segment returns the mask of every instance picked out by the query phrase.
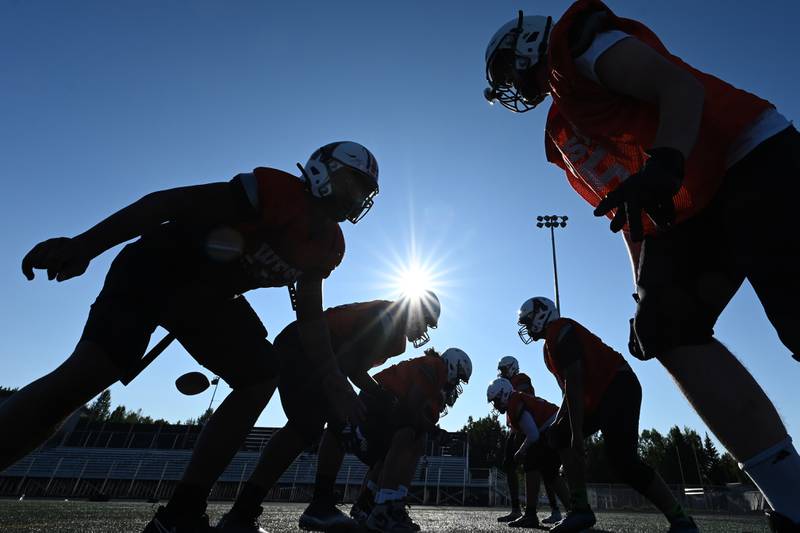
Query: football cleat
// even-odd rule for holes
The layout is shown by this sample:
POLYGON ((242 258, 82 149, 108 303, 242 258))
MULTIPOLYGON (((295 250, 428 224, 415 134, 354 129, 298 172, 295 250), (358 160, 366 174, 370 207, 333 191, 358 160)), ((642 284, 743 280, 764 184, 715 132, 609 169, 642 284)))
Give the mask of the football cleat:
POLYGON ((508 526, 512 528, 536 528, 540 527, 539 519, 535 511, 530 513, 526 511, 526 513, 520 517, 515 520, 509 522, 508 526))
POLYGON ((559 509, 554 509, 549 516, 541 520, 542 524, 555 524, 562 520, 562 516, 559 509))
POLYGON ((197 517, 188 519, 184 517, 177 519, 168 512, 165 506, 159 506, 155 516, 151 520, 144 528, 143 533, 210 533, 216 530, 209 525, 208 515, 204 514, 197 517))
POLYGON ((497 522, 503 523, 510 522, 519 518, 522 516, 522 512, 518 509, 512 509, 510 513, 506 515, 497 518, 497 522))
POLYGON ((768 519, 770 530, 775 533, 800 533, 800 524, 795 523, 783 515, 774 511, 767 511, 766 515, 768 519))
POLYGON ((593 512, 588 508, 584 510, 575 510, 567 512, 566 516, 552 528, 550 529, 551 533, 578 533, 590 528, 596 523, 596 518, 593 512))
POLYGON ((299 528, 308 531, 326 531, 333 528, 345 530, 358 528, 359 524, 355 519, 348 516, 339 509, 331 499, 327 501, 312 501, 305 510, 299 519, 299 528))
POLYGON ((226 533, 267 533, 259 524, 258 518, 264 510, 260 506, 257 513, 253 516, 245 516, 235 512, 230 511, 224 515, 218 522, 214 531, 226 533))
POLYGON ((699 533, 699 530, 696 525, 693 519, 689 517, 690 518, 682 519, 678 520, 672 523, 667 533, 699 533))
POLYGON ((416 533, 417 530, 407 521, 407 515, 405 511, 405 504, 401 501, 391 501, 380 504, 376 504, 365 523, 364 526, 368 531, 374 531, 384 533, 416 533))
POLYGON ((408 511, 410 507, 407 502, 403 504, 402 511, 404 515, 406 523, 409 525, 412 530, 417 532, 421 531, 421 526, 413 521, 410 516, 408 511))

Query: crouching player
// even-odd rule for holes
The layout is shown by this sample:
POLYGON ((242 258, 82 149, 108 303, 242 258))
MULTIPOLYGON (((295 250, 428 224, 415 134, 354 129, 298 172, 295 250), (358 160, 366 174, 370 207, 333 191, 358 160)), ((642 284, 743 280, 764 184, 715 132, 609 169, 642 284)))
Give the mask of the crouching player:
MULTIPOLYGON (((326 463, 341 461, 344 453, 338 439, 343 422, 319 393, 325 376, 330 369, 314 368, 310 355, 302 347, 298 323, 292 322, 276 337, 274 345, 279 359, 280 381, 278 387, 283 408, 288 420, 285 426, 275 433, 263 450, 259 462, 230 510, 217 525, 217 529, 229 533, 265 531, 258 526, 258 516, 262 513, 261 503, 269 491, 300 453, 321 435, 326 423, 335 430, 327 432, 319 456, 321 470, 326 463)), ((406 338, 417 347, 429 339, 426 329, 437 327, 441 305, 434 293, 428 292, 419 299, 402 299, 396 302, 382 301, 349 304, 328 309, 324 314, 331 336, 331 342, 339 370, 363 390, 379 389, 378 384, 367 374, 368 370, 405 351, 406 338)), ((315 498, 330 512, 319 517, 320 523, 331 527, 355 523, 336 509, 332 489, 322 498, 315 498)), ((333 482, 338 469, 338 463, 333 473, 333 482)))
MULTIPOLYGON (((515 454, 525 439, 525 434, 517 431, 509 424, 504 450, 504 459, 502 467, 506 475, 512 507, 510 514, 498 517, 497 521, 502 523, 514 521, 522 516, 519 499, 518 466, 514 459, 515 454)), ((511 382, 514 391, 518 391, 528 394, 534 395, 534 389, 530 377, 526 374, 520 372, 518 360, 512 356, 503 356, 498 363, 498 377, 506 379, 511 382)), ((561 515, 552 485, 545 483, 545 489, 551 509, 551 515, 541 521, 545 524, 553 524, 561 520, 561 515)))
POLYGON ((556 491, 563 502, 569 502, 569 494, 563 481, 558 476, 558 470, 561 464, 557 452, 545 444, 541 438, 542 434, 556 419, 558 407, 544 399, 534 396, 532 386, 530 394, 516 390, 510 381, 502 377, 498 377, 487 387, 487 399, 498 412, 506 414, 508 426, 517 434, 523 436, 519 445, 512 456, 515 463, 523 463, 526 476, 526 513, 509 522, 508 526, 529 528, 540 527, 536 511, 540 482, 544 481, 546 487, 556 491))
MULTIPOLYGON (((154 191, 116 212, 79 236, 53 238, 37 244, 22 260, 22 272, 31 281, 36 269, 46 270, 48 279, 61 282, 83 274, 92 260, 117 245, 137 238, 120 250, 109 269, 102 290, 92 305, 80 339, 71 354, 55 369, 19 390, 0 406, 0 472, 47 439, 52 429, 79 407, 117 381, 127 385, 142 371, 148 359, 142 357, 157 325, 167 329, 199 363, 224 379, 233 389, 202 430, 190 462, 168 505, 146 526, 146 531, 181 533, 207 530, 206 496, 233 456, 275 390, 276 367, 267 331, 243 294, 258 287, 296 287, 295 302, 303 346, 315 356, 311 366, 328 369, 333 361, 326 324, 322 319, 322 283, 341 262, 345 248, 340 221, 357 222, 369 209, 378 190, 378 168, 372 153, 355 142, 336 142, 316 150, 302 170, 302 179, 280 170, 261 167, 226 181, 154 191)), ((341 416, 358 418, 362 408, 346 379, 339 372, 329 372, 320 391, 341 416)))
POLYGON ((621 478, 655 505, 670 522, 670 533, 693 533, 698 531, 693 521, 677 502, 660 476, 640 459, 638 454, 639 420, 642 390, 637 378, 623 357, 574 320, 560 317, 554 303, 545 297, 535 297, 524 302, 519 311, 519 336, 527 344, 544 338, 544 358, 546 366, 555 377, 564 394, 561 408, 548 433, 550 444, 559 450, 571 492, 571 512, 550 531, 557 533, 579 532, 590 527, 597 522, 588 502, 585 476, 583 439, 601 430, 605 443, 605 452, 609 462, 621 478))
POLYGON ((351 510, 351 515, 358 519, 368 530, 390 533, 410 533, 421 529, 409 517, 406 510, 406 496, 415 472, 418 459, 424 454, 426 436, 439 434, 436 424, 447 408, 453 406, 462 391, 461 384, 468 382, 472 372, 472 364, 468 354, 457 348, 449 348, 440 354, 433 349, 426 350, 425 355, 398 363, 376 374, 375 381, 389 394, 395 397, 395 402, 387 402, 386 397, 362 391, 360 396, 367 408, 366 421, 355 431, 358 443, 355 452, 364 463, 370 466, 361 495, 351 510))

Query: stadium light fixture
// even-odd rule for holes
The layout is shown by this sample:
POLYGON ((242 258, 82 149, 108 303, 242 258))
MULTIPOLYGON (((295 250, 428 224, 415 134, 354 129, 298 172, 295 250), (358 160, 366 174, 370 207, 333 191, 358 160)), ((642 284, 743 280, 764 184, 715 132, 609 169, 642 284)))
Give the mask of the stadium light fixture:
POLYGON ((553 265, 556 306, 560 315, 560 299, 558 281, 554 228, 564 228, 567 226, 568 216, 554 215, 540 215, 536 217, 537 222, 536 224, 537 228, 547 228, 550 230, 553 265))

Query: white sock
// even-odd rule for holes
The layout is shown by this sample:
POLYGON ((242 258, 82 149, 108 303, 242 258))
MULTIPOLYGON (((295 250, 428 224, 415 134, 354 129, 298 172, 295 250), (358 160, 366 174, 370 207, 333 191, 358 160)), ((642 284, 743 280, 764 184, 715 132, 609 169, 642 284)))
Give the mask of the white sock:
POLYGON ((800 523, 800 508, 798 504, 800 500, 800 456, 792 443, 791 437, 787 436, 784 441, 763 451, 739 465, 752 480, 763 494, 772 509, 797 523, 800 523))
POLYGON ((387 502, 400 500, 404 497, 399 490, 389 489, 380 489, 377 494, 375 498, 375 504, 382 504, 387 502))

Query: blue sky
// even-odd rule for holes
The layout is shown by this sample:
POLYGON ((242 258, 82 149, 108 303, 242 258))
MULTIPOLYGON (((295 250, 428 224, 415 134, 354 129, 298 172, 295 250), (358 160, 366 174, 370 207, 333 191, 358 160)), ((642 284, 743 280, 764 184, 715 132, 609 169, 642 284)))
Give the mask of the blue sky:
MULTIPOLYGON (((624 245, 569 187, 561 171, 545 162, 542 149, 545 106, 520 117, 485 103, 483 53, 488 38, 520 8, 558 16, 569 6, 567 1, 507 2, 207 2, 25 2, 8 0, 0 3, 0 149, 2 249, 0 264, 0 385, 21 386, 58 365, 72 351, 114 251, 95 259, 85 276, 60 284, 22 278, 18 263, 32 245, 49 237, 76 234, 152 190, 226 179, 260 165, 291 171, 319 145, 347 138, 366 144, 379 160, 382 183, 374 210, 357 226, 345 225, 347 255, 326 286, 326 305, 397 296, 385 280, 409 257, 412 244, 423 261, 436 266, 443 309, 440 328, 432 334, 435 347, 459 346, 471 354, 476 371, 463 396, 442 425, 455 430, 469 417, 488 413, 484 390, 501 355, 515 355, 534 380, 539 394, 556 402, 560 394, 542 362, 541 344, 523 346, 516 334, 516 309, 529 295, 553 295, 549 235, 533 225, 537 214, 567 214, 571 223, 557 235, 563 313, 580 321, 617 349, 624 352, 633 307, 631 274, 624 245)), ((621 15, 640 19, 652 27, 672 51, 696 66, 771 100, 791 120, 800 116, 796 59, 800 38, 793 25, 800 16, 800 3, 772 1, 753 7, 721 0, 653 2, 613 0, 608 4, 621 15)), ((748 285, 736 296, 717 326, 718 336, 742 359, 776 403, 792 433, 800 436, 800 412, 794 388, 800 369, 780 343, 748 285)), ((179 347, 170 347, 133 385, 112 387, 113 402, 172 420, 198 416, 211 396, 186 397, 174 391, 174 378, 199 366, 179 347)), ((706 429, 657 363, 633 362, 644 389, 641 426, 664 430, 674 424, 706 429)), ((274 337, 292 318, 285 289, 253 291, 247 296, 274 337)), ((258 423, 279 425, 284 419, 276 397, 258 423)))

